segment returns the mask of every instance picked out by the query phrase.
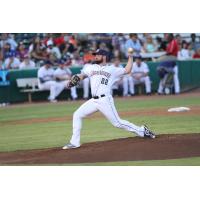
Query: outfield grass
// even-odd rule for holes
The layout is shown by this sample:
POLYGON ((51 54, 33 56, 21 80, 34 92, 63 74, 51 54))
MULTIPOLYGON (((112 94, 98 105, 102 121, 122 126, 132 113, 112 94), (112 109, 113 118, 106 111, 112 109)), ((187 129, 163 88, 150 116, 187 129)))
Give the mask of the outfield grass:
MULTIPOLYGON (((65 122, 44 122, 29 124, 9 124, 8 121, 27 119, 45 118, 54 117, 72 117, 72 114, 83 102, 76 102, 72 103, 66 102, 67 103, 53 104, 36 104, 28 106, 21 106, 0 108, 0 151, 12 151, 26 149, 33 149, 55 147, 61 146, 69 140, 71 136, 72 123, 71 119, 65 122)), ((147 124, 159 134, 190 133, 200 133, 200 116, 185 115, 183 112, 183 116, 155 116, 157 115, 149 116, 133 116, 126 117, 124 118, 138 125, 145 123, 147 124)), ((199 98, 195 97, 173 98, 174 97, 166 99, 164 98, 156 99, 146 98, 145 100, 135 99, 125 101, 122 99, 116 99, 116 106, 118 111, 137 111, 146 109, 147 110, 154 108, 162 108, 166 110, 170 107, 179 106, 199 106, 199 98)), ((130 137, 132 134, 119 129, 114 128, 105 118, 93 118, 91 119, 85 119, 83 124, 82 139, 82 143, 106 140, 125 137, 130 137)))
POLYGON ((192 157, 190 158, 176 159, 158 160, 153 160, 139 161, 115 162, 107 162, 91 163, 72 164, 64 164, 67 166, 200 166, 200 157, 192 157))

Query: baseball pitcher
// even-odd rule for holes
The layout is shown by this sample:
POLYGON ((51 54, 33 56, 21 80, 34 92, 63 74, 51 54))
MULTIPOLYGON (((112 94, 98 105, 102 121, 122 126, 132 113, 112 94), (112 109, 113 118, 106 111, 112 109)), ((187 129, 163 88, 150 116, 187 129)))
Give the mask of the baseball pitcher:
POLYGON ((120 118, 115 107, 113 98, 111 92, 112 86, 116 80, 124 75, 128 74, 131 72, 133 64, 133 52, 129 50, 128 56, 128 60, 127 65, 123 68, 117 68, 113 66, 107 64, 107 62, 109 55, 107 51, 100 49, 94 53, 95 57, 95 63, 83 69, 81 73, 82 74, 74 75, 69 83, 68 88, 72 87, 76 85, 85 78, 89 77, 90 81, 91 90, 92 98, 87 101, 76 110, 73 115, 73 133, 70 142, 63 147, 63 149, 69 149, 76 148, 80 147, 80 137, 82 125, 82 119, 95 112, 100 111, 110 122, 114 126, 136 134, 141 137, 155 138, 155 134, 145 126, 138 126, 120 118))

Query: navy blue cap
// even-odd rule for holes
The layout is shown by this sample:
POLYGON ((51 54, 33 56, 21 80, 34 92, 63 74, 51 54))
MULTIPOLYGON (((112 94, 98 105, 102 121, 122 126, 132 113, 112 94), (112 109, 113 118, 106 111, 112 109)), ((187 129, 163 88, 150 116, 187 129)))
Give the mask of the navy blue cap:
POLYGON ((140 54, 137 54, 136 56, 135 54, 133 58, 136 59, 140 59, 141 61, 142 57, 140 54))
POLYGON ((106 50, 101 49, 97 49, 99 50, 95 50, 97 51, 92 54, 95 55, 100 55, 107 56, 108 58, 109 54, 106 50))
POLYGON ((45 64, 48 65, 46 64, 53 65, 53 63, 49 60, 47 60, 43 63, 45 64))
POLYGON ((61 59, 56 62, 59 64, 65 64, 66 62, 66 60, 65 59, 61 59))

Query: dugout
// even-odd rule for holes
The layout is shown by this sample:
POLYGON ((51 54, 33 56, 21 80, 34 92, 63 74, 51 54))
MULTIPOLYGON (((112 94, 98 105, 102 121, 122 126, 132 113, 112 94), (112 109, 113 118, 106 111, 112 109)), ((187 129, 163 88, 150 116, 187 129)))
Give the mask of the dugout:
MULTIPOLYGON (((31 69, 27 70, 12 70, 8 72, 8 78, 9 84, 6 85, 0 84, 0 103, 7 102, 12 103, 23 102, 27 101, 27 94, 20 92, 20 90, 17 86, 16 79, 22 78, 26 78, 37 77, 37 73, 38 69, 31 69)), ((177 61, 178 66, 179 70, 179 78, 180 82, 181 92, 189 90, 193 88, 198 87, 200 86, 200 60, 190 60, 186 61, 177 61)), ((157 69, 158 63, 156 62, 147 62, 148 65, 150 70, 150 76, 152 83, 152 90, 153 92, 157 91, 158 86, 159 82, 159 78, 157 74, 156 67, 157 69)), ((44 92, 35 93, 32 95, 33 101, 40 100, 46 100, 49 93, 48 91, 44 91, 44 92)), ((70 90, 64 92, 60 95, 59 99, 65 99, 69 98, 70 94, 70 90)), ((82 67, 83 66, 73 66, 75 67, 71 67, 71 69, 73 74, 79 73, 82 67)), ((82 89, 78 89, 79 96, 82 96, 82 89)))

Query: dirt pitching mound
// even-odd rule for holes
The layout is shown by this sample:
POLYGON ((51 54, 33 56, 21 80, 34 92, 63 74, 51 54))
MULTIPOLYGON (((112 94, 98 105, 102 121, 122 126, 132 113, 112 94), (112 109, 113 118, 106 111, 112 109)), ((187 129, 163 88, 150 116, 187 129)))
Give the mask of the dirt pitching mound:
POLYGON ((157 160, 181 158, 190 157, 200 156, 200 134, 178 134, 176 135, 159 135, 155 140, 136 137, 112 140, 108 141, 98 142, 83 144, 81 148, 68 150, 62 150, 61 147, 48 149, 36 150, 19 151, 13 152, 0 153, 0 165, 18 165, 23 164, 21 165, 53 164, 57 165, 65 163, 90 163, 101 162, 124 161, 149 160, 157 160))

